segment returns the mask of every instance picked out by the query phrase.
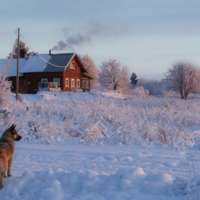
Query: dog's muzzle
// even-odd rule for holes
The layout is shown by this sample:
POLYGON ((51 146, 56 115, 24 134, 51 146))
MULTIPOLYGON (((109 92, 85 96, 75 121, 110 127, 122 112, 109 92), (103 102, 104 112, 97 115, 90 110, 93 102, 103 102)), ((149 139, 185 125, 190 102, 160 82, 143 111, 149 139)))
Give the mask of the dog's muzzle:
POLYGON ((23 138, 20 136, 19 136, 14 140, 18 141, 23 138))

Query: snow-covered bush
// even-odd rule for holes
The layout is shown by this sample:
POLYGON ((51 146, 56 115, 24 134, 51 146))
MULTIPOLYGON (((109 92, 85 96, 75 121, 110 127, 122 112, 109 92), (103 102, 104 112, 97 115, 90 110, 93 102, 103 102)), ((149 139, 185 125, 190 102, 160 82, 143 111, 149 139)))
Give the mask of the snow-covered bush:
POLYGON ((6 68, 2 68, 4 67, 0 68, 0 106, 5 105, 9 105, 9 103, 12 97, 11 88, 11 82, 7 80, 9 79, 5 76, 6 68))
POLYGON ((134 95, 146 98, 149 96, 149 91, 145 89, 143 88, 145 87, 139 86, 135 87, 135 88, 132 93, 134 94, 132 95, 134 95))
MULTIPOLYGON (((44 143, 56 143, 65 140, 76 140, 85 142, 92 141, 96 143, 103 141, 108 141, 117 144, 124 144, 128 145, 137 144, 147 144, 151 143, 157 145, 170 145, 174 146, 181 145, 196 145, 200 143, 200 131, 198 131, 200 127, 200 102, 193 100, 184 102, 179 99, 170 99, 151 97, 147 98, 143 98, 135 96, 128 96, 128 98, 114 97, 110 97, 92 93, 55 93, 42 92, 31 96, 37 100, 31 104, 30 97, 26 95, 22 96, 22 102, 18 102, 9 106, 9 117, 6 123, 9 124, 16 123, 18 131, 24 135, 24 140, 29 141, 33 140, 40 141, 44 143)), ((6 128, 2 120, 0 126, 3 131, 6 128)))

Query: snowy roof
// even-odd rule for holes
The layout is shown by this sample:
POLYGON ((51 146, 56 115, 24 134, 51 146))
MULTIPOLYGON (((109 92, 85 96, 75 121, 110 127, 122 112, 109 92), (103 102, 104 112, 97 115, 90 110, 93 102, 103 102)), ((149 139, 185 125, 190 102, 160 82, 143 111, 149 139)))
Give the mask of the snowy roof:
POLYGON ((51 56, 48 54, 43 54, 39 55, 42 57, 40 57, 36 54, 32 54, 29 58, 25 58, 25 63, 22 68, 21 67, 20 73, 28 73, 39 72, 43 72, 47 64, 46 62, 47 60, 48 62, 51 56), (45 59, 46 61, 44 61, 45 59))
POLYGON ((44 72, 63 72, 72 59, 74 57, 75 53, 69 53, 65 54, 56 54, 52 55, 50 59, 49 58, 49 62, 53 64, 53 65, 47 63, 46 68, 45 67, 44 72), (55 65, 56 65, 60 67, 52 66, 55 65), (61 67, 62 66, 64 67, 61 67))
MULTIPOLYGON (((64 54, 51 54, 53 55, 45 54, 39 54, 41 55, 33 54, 27 58, 20 59, 19 64, 19 76, 23 76, 24 73, 43 72, 63 72, 66 68, 70 62, 72 58, 77 54, 75 53, 68 53, 64 54), (53 64, 54 65, 52 65, 46 62, 49 62, 53 64), (60 67, 53 66, 56 65, 60 67)), ((15 77, 16 76, 17 66, 17 59, 12 59, 11 64, 8 71, 7 76, 11 77, 13 76, 15 77)), ((9 59, 0 59, 0 69, 5 70, 3 69, 7 68, 9 61, 9 59)))
MULTIPOLYGON (((11 77, 15 77, 17 73, 17 59, 12 59, 9 69, 7 73, 7 76, 11 77)), ((6 69, 7 69, 9 61, 9 59, 0 59, 0 71, 1 69, 4 73, 6 69)), ((20 71, 26 61, 24 60, 26 59, 19 59, 19 76, 23 76, 23 75, 20 71)))

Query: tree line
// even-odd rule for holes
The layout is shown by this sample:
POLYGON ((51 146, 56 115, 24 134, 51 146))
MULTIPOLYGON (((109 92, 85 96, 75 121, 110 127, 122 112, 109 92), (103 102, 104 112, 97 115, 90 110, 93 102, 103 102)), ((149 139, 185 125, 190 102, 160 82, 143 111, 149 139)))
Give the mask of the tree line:
MULTIPOLYGON (((145 88, 152 93, 156 94, 161 94, 161 90, 164 91, 171 91, 175 92, 179 94, 181 98, 186 100, 189 94, 193 92, 199 92, 200 88, 200 69, 192 63, 186 62, 178 62, 174 64, 170 67, 166 73, 164 73, 165 77, 162 81, 148 81, 148 86, 145 88)), ((129 71, 127 67, 122 65, 117 59, 111 59, 103 62, 100 66, 98 76, 98 80, 101 85, 105 87, 113 86, 113 90, 120 90, 125 93, 127 93, 128 89, 134 88, 138 85, 139 87, 142 82, 142 79, 138 79, 136 73, 132 73, 129 79, 129 71)))
MULTIPOLYGON (((95 64, 94 60, 87 54, 85 55, 79 55, 80 58, 84 66, 90 75, 92 75, 95 79, 91 81, 91 87, 95 87, 99 83, 104 87, 113 87, 113 90, 119 90, 124 93, 129 93, 131 88, 135 88, 136 86, 140 86, 144 87, 146 85, 147 90, 151 91, 151 93, 158 93, 162 85, 162 90, 173 91, 179 94, 181 98, 186 100, 190 93, 198 91, 200 88, 200 69, 192 63, 184 62, 180 62, 176 63, 170 68, 168 70, 165 74, 165 78, 160 81, 148 81, 148 87, 143 78, 138 80, 136 73, 134 72, 130 75, 129 70, 127 66, 123 65, 116 59, 110 59, 102 62, 98 69, 95 64)), ((23 58, 29 57, 32 54, 29 51, 29 49, 23 41, 20 41, 20 57, 23 58)), ((17 47, 16 47, 13 58, 17 58, 17 47)), ((83 81, 83 85, 88 83, 83 81)), ((8 57, 9 59, 11 54, 10 53, 8 57)))

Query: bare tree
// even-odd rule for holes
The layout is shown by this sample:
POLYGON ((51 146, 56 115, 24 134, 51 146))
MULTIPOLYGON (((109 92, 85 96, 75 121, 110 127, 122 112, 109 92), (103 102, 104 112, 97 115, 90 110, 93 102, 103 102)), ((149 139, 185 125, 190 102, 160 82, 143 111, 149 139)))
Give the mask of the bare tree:
MULTIPOLYGON (((80 58, 85 68, 89 74, 95 78, 96 79, 91 80, 91 87, 93 87, 97 85, 98 83, 98 70, 93 59, 87 54, 85 55, 79 55, 80 58)), ((84 81, 83 80, 82 84, 86 84, 88 83, 84 83, 84 81)))
POLYGON ((166 89, 177 92, 178 93, 181 95, 181 98, 186 100, 188 96, 191 92, 196 91, 200 86, 200 69, 198 68, 194 65, 190 63, 180 62, 175 64, 174 64, 172 68, 168 69, 168 72, 165 74, 166 78, 164 79, 165 87, 166 89))
MULTIPOLYGON (((27 51, 29 51, 29 47, 27 47, 25 43, 22 41, 21 40, 19 45, 20 47, 20 58, 24 58, 28 57, 33 53, 29 52, 27 51)), ((14 55, 13 53, 13 58, 16 59, 18 54, 18 47, 16 47, 15 50, 14 55)), ((9 53, 9 56, 7 58, 9 59, 11 55, 11 53, 9 53)))
POLYGON ((128 69, 126 66, 122 66, 120 62, 115 59, 111 59, 107 61, 104 61, 100 67, 99 77, 99 81, 104 87, 111 86, 111 84, 114 88, 114 90, 119 89, 123 89, 127 88, 129 80, 128 75, 128 69))

